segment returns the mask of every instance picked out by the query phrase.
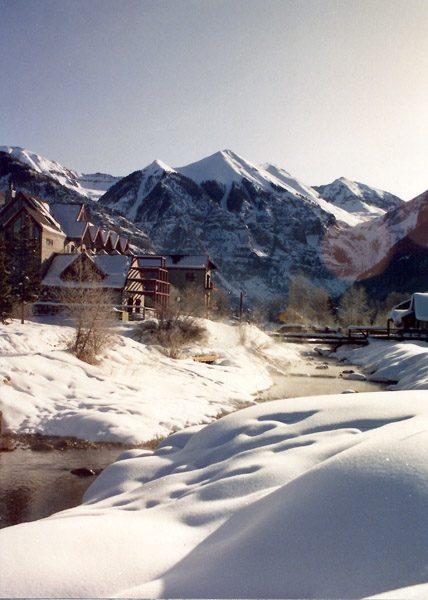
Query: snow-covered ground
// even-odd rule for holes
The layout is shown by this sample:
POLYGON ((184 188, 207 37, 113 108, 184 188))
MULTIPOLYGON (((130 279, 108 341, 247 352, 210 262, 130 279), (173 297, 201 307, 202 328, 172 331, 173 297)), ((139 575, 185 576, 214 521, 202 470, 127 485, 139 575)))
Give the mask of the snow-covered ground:
MULTIPOLYGON (((86 414, 92 433, 100 411, 98 427, 106 427, 112 435, 132 438, 132 422, 140 440, 146 418, 153 424, 170 413, 168 425, 159 425, 156 433, 198 423, 165 439, 154 453, 138 449, 128 451, 102 473, 85 494, 83 505, 38 521, 0 530, 0 596, 39 597, 354 598, 379 596, 389 598, 425 598, 428 593, 428 392, 424 390, 351 394, 280 400, 251 406, 204 426, 217 408, 253 399, 254 391, 270 384, 266 355, 279 367, 300 359, 293 349, 276 345, 254 327, 243 337, 237 328, 211 323, 209 344, 198 351, 221 351, 222 358, 217 365, 199 365, 188 360, 174 362, 124 336, 106 356, 101 369, 80 364, 61 349, 57 328, 31 324, 21 327, 14 324, 1 335, 2 371, 11 381, 0 388, 0 395, 10 427, 17 430, 57 422, 67 430, 67 411, 84 426, 86 414), (31 395, 47 394, 32 402, 31 395), (42 419, 41 407, 48 407, 42 419)), ((428 364, 427 344, 375 345, 365 349, 345 351, 351 360, 362 364, 364 351, 372 357, 365 362, 380 371, 385 367, 401 383, 413 369, 412 381, 426 388, 423 364, 428 364)))
POLYGON ((423 389, 428 390, 428 346, 426 342, 408 341, 392 343, 388 341, 372 341, 368 347, 358 348, 351 350, 345 346, 338 350, 337 355, 338 359, 344 359, 353 364, 361 366, 370 373, 368 380, 397 382, 388 386, 389 390, 410 390, 423 389))
POLYGON ((178 361, 166 357, 157 346, 144 345, 131 338, 135 324, 120 324, 113 346, 103 354, 100 366, 91 366, 78 360, 66 350, 66 338, 72 334, 72 329, 46 319, 41 322, 27 321, 23 326, 17 321, 0 329, 0 408, 3 412, 3 431, 69 436, 95 441, 112 441, 136 443, 158 438, 192 425, 211 422, 217 415, 254 402, 256 393, 271 386, 271 373, 283 370, 288 364, 302 360, 297 347, 273 342, 269 336, 251 325, 235 326, 203 320, 209 335, 206 342, 184 348, 188 358, 178 361), (214 365, 194 362, 191 356, 206 355, 220 356, 214 365))

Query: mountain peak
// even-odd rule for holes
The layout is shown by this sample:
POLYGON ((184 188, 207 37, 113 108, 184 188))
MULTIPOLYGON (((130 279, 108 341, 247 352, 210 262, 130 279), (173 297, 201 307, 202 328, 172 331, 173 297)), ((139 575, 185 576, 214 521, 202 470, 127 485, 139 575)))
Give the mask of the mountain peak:
POLYGON ((231 187, 233 183, 241 185, 243 178, 260 187, 264 187, 272 182, 274 178, 267 172, 229 149, 225 149, 217 152, 203 159, 186 166, 175 169, 181 174, 191 179, 199 184, 208 180, 215 180, 227 188, 231 187))
POLYGON ((149 166, 142 170, 146 171, 149 170, 153 172, 155 172, 161 170, 165 172, 175 172, 175 170, 160 159, 155 159, 149 166))
POLYGON ((342 176, 334 181, 330 184, 319 186, 314 186, 322 198, 335 205, 353 214, 358 215, 362 221, 371 219, 377 216, 381 216, 391 209, 403 204, 403 200, 394 195, 379 189, 354 181, 342 176))

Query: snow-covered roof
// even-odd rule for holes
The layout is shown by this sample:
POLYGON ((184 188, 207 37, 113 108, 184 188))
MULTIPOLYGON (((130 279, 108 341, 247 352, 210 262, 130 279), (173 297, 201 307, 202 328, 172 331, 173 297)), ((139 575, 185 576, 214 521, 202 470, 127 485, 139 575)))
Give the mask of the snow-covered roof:
POLYGON ((170 255, 165 257, 166 259, 166 266, 169 270, 170 268, 177 269, 183 268, 184 269, 188 268, 197 269, 205 269, 207 268, 214 269, 218 268, 210 261, 209 255, 170 255))
MULTIPOLYGON (((57 221, 51 213, 49 204, 35 197, 23 192, 19 192, 19 195, 25 199, 25 204, 27 212, 31 215, 34 220, 38 222, 43 229, 56 233, 62 233, 61 224, 57 221)), ((3 223, 6 225, 16 216, 16 211, 3 223)), ((9 203, 1 209, 7 212, 9 203)), ((12 198, 12 202, 16 201, 12 198)))
POLYGON ((166 260, 161 256, 137 256, 136 258, 139 267, 162 267, 162 260, 166 260))
POLYGON ((51 211, 55 218, 60 224, 62 229, 67 236, 71 238, 77 238, 82 236, 87 225, 87 222, 83 221, 76 221, 79 215, 82 207, 80 204, 51 204, 51 211))
MULTIPOLYGON (((115 288, 123 288, 125 284, 131 262, 131 257, 124 255, 117 254, 117 255, 98 254, 93 256, 86 255, 106 276, 102 283, 102 287, 115 288)), ((81 258, 82 254, 58 254, 54 258, 50 267, 47 273, 42 281, 42 285, 53 287, 70 287, 70 282, 65 282, 61 277, 65 270, 77 259, 81 258)), ((99 282, 94 282, 93 286, 100 286, 99 282)), ((79 282, 75 282, 75 287, 79 287, 79 282)), ((87 281, 84 286, 87 287, 87 281)))
POLYGON ((96 236, 98 232, 99 228, 97 225, 92 224, 91 223, 89 227, 92 239, 95 240, 96 236))

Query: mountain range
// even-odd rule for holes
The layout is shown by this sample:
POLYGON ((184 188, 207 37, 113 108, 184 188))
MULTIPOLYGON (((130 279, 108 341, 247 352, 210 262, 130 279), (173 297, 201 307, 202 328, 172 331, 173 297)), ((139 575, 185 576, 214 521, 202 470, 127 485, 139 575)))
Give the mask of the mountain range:
MULTIPOLYGON (((221 151, 189 165, 173 168, 158 159, 148 166, 121 178, 99 173, 88 175, 67 169, 60 164, 18 147, 0 146, 0 189, 5 189, 12 178, 16 188, 33 194, 48 202, 84 202, 96 222, 129 236, 135 252, 167 254, 208 254, 218 267, 217 282, 235 297, 241 292, 247 294, 249 303, 287 293, 290 274, 304 273, 315 284, 326 288, 334 296, 339 295, 352 281, 376 277, 393 259, 395 247, 404 239, 412 239, 414 230, 423 230, 428 216, 428 200, 424 194, 406 203, 394 195, 342 177, 327 185, 312 187, 303 183, 286 171, 269 163, 258 166, 229 150, 221 151)), ((376 294, 383 295, 390 291, 381 287, 376 294)))

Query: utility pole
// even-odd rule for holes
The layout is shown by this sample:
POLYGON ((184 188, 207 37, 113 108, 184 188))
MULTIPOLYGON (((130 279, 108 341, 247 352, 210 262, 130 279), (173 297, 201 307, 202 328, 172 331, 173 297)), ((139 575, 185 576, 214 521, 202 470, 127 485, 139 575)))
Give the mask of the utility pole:
POLYGON ((241 290, 240 297, 240 321, 242 321, 242 317, 243 303, 243 293, 241 290))

